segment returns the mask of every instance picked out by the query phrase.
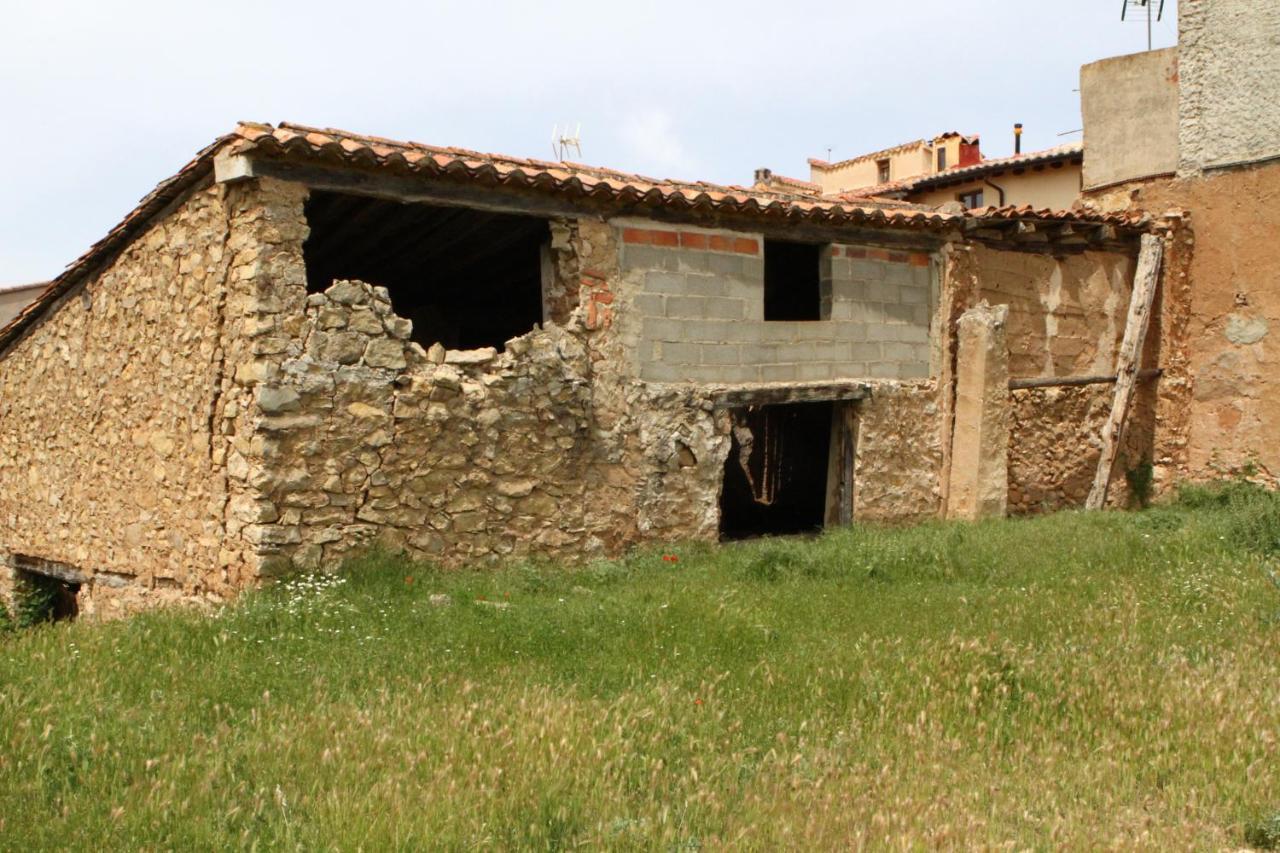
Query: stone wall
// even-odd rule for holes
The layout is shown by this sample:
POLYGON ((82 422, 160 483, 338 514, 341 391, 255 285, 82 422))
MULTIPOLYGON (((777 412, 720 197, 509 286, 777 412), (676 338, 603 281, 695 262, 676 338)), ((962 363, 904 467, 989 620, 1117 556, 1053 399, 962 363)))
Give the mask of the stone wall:
POLYGON ((1179 5, 1180 82, 1179 119, 1179 173, 1191 177, 1213 167, 1280 157, 1280 105, 1274 95, 1280 84, 1280 7, 1273 3, 1259 3, 1254 0, 1184 0, 1179 5))
POLYGON ((910 382, 877 382, 872 384, 871 397, 857 404, 857 438, 853 510, 856 521, 905 523, 937 518, 940 512, 945 430, 939 384, 934 380, 910 382))
MULTIPOLYGON (((1011 430, 1009 456, 1009 515, 1019 515, 1082 507, 1090 491, 1101 451, 1101 431, 1112 407, 1114 385, 1016 390, 1011 393, 1011 430)), ((1127 507, 1132 501, 1125 474, 1152 460, 1153 385, 1144 382, 1135 398, 1108 493, 1108 506, 1127 507)))
POLYGON ((825 246, 820 263, 822 319, 810 321, 765 321, 763 241, 759 235, 691 228, 667 229, 635 222, 622 225, 622 273, 634 290, 635 352, 639 376, 652 381, 757 382, 814 381, 849 378, 921 378, 930 375, 930 314, 936 298, 934 264, 929 254, 840 244, 825 246))
POLYGON ((115 612, 152 599, 224 594, 237 583, 223 562, 225 486, 222 470, 221 387, 225 357, 222 328, 229 281, 243 271, 229 239, 234 215, 221 188, 200 189, 140 237, 102 271, 70 293, 0 357, 0 551, 62 563, 88 579, 81 592, 82 613, 115 612))
POLYGON ((302 188, 266 185, 267 205, 288 236, 275 247, 288 274, 263 283, 276 310, 256 327, 279 344, 258 350, 266 356, 243 372, 253 390, 251 440, 236 468, 246 470, 250 489, 232 499, 231 511, 267 572, 320 565, 375 543, 449 565, 532 553, 576 559, 618 552, 647 535, 678 539, 716 536, 716 500, 727 443, 728 419, 689 395, 652 392, 629 375, 628 361, 614 330, 614 315, 633 304, 632 294, 617 291, 617 254, 612 226, 587 218, 554 222, 547 268, 550 315, 545 327, 509 341, 504 350, 426 351, 409 340, 410 323, 394 315, 386 290, 360 282, 336 282, 323 293, 305 294, 305 275, 296 270, 306 233, 302 188))

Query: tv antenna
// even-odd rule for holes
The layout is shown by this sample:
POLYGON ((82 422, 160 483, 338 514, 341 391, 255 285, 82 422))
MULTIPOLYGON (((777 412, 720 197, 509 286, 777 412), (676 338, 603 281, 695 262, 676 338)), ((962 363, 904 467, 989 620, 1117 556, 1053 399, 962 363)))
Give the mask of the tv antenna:
POLYGON ((1153 22, 1162 20, 1164 5, 1164 0, 1122 0, 1122 11, 1121 20, 1141 22, 1145 19, 1147 31, 1148 51, 1153 48, 1152 29, 1153 22))
POLYGON ((580 143, 581 139, 580 135, 581 123, 579 122, 575 127, 573 133, 569 134, 569 126, 567 122, 562 133, 558 124, 553 126, 552 139, 552 146, 555 159, 561 161, 568 159, 566 155, 571 149, 579 161, 582 157, 580 143))

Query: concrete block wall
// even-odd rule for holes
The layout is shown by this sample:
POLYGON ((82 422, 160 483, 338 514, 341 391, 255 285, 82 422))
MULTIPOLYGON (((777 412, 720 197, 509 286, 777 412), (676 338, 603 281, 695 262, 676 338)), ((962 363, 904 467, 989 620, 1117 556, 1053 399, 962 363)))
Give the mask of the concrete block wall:
POLYGON ((639 283, 632 309, 639 314, 638 367, 642 378, 657 382, 694 381, 727 383, 812 381, 854 378, 913 379, 929 376, 929 325, 934 296, 934 269, 929 254, 836 244, 822 247, 820 266, 822 319, 814 321, 765 321, 764 316, 764 241, 760 235, 639 223, 620 227, 622 273, 639 283))

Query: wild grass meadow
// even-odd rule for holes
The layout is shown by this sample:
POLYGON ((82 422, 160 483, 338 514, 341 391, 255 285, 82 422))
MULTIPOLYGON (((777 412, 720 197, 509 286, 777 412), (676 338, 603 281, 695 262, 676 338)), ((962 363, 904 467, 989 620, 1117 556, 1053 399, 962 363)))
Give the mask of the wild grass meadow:
POLYGON ((213 613, 163 612, 112 623, 44 625, 0 637, 0 848, 213 849, 629 849, 1066 848, 1231 849, 1280 841, 1280 498, 1237 485, 1185 491, 1177 503, 1140 512, 1066 513, 1032 519, 891 529, 859 527, 822 536, 727 546, 674 545, 576 569, 533 563, 500 569, 446 571, 375 553, 331 575, 294 578, 213 613))

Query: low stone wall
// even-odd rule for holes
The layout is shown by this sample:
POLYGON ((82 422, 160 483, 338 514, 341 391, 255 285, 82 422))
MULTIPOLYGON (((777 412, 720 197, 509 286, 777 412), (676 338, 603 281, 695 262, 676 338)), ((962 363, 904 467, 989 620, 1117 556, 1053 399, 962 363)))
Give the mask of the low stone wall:
POLYGON ((940 510, 944 431, 939 389, 937 381, 926 380, 912 383, 873 382, 870 398, 857 403, 858 430, 854 488, 854 518, 859 521, 908 522, 937 518, 940 510))
MULTIPOLYGON (((1083 507, 1096 472, 1101 448, 1101 430, 1110 413, 1115 386, 1102 384, 1093 386, 1029 389, 1011 392, 1012 423, 1009 454, 1009 514, 1020 515, 1083 507)), ((1108 492, 1108 506, 1124 508, 1133 502, 1124 473, 1151 459, 1154 390, 1148 382, 1135 396, 1108 492)))

